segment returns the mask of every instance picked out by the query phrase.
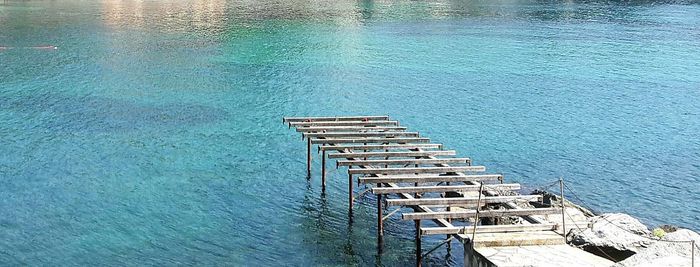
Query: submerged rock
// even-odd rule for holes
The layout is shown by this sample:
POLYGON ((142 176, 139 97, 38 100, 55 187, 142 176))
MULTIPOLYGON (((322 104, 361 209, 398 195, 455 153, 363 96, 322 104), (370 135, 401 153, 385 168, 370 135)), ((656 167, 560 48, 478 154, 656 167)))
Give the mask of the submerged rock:
POLYGON ((700 259, 700 234, 694 232, 686 229, 680 229, 676 231, 668 233, 658 241, 654 241, 651 245, 632 256, 614 265, 619 267, 638 266, 673 266, 671 267, 691 266, 691 259, 692 243, 687 241, 695 240, 695 259, 697 264, 700 259))
POLYGON ((577 229, 572 229, 569 234, 572 244, 594 254, 616 261, 624 260, 652 244, 651 238, 652 234, 647 227, 636 219, 626 214, 616 213, 604 214, 590 218, 591 227, 581 231, 577 229))

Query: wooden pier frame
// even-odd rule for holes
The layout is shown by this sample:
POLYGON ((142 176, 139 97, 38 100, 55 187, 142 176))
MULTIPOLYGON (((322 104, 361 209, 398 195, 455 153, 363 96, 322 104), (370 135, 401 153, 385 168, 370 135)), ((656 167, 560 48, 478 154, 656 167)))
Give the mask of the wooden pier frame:
POLYGON ((336 138, 359 137, 380 137, 384 138, 397 137, 419 137, 419 133, 417 132, 384 131, 380 131, 374 132, 364 131, 366 132, 307 132, 303 133, 303 137, 308 138, 317 138, 321 137, 326 138, 336 138))
POLYGON ((437 150, 435 151, 419 151, 397 152, 394 151, 390 152, 350 152, 334 153, 328 154, 328 158, 348 158, 346 159, 355 158, 389 157, 415 157, 438 156, 452 156, 456 155, 456 150, 437 150))
MULTIPOLYGON (((479 217, 487 217, 491 218, 496 217, 521 216, 528 215, 541 215, 556 214, 560 212, 558 209, 552 208, 532 208, 534 209, 506 210, 481 210, 479 217)), ((472 218, 476 215, 476 210, 469 210, 465 211, 449 211, 443 212, 421 213, 406 213, 402 214, 402 219, 407 220, 423 219, 423 220, 440 218, 447 219, 463 219, 472 218)))
POLYGON ((395 168, 383 168, 361 169, 354 169, 348 170, 348 174, 408 174, 429 173, 433 173, 438 174, 443 173, 466 172, 482 172, 487 169, 483 166, 460 166, 456 167, 450 166, 448 167, 417 167, 395 168))
POLYGON ((408 127, 400 126, 312 126, 310 127, 295 128, 297 132, 365 132, 388 131, 399 131, 406 130, 408 127))
MULTIPOLYGON (((386 194, 409 193, 426 193, 430 192, 434 193, 445 192, 474 192, 479 190, 480 186, 474 185, 447 185, 443 186, 437 185, 433 185, 429 186, 412 186, 393 188, 384 188, 378 187, 372 188, 372 194, 386 194)), ((500 184, 484 185, 484 188, 489 188, 493 190, 504 190, 513 191, 521 189, 520 184, 500 184)))
MULTIPOLYGON (((416 205, 431 206, 464 206, 476 204, 479 198, 475 197, 456 197, 452 198, 432 198, 410 199, 391 199, 387 200, 387 206, 412 206, 416 205)), ((500 203, 505 203, 518 200, 527 201, 539 201, 542 197, 542 195, 517 195, 513 196, 494 196, 481 198, 481 203, 485 204, 500 203)))
POLYGON ((318 122, 339 121, 384 121, 389 120, 389 116, 385 115, 376 116, 375 114, 370 116, 338 116, 316 117, 283 117, 283 123, 300 122, 318 122))
POLYGON ((387 165, 427 165, 455 163, 461 164, 465 164, 470 165, 472 159, 466 158, 445 158, 435 159, 416 158, 412 159, 390 159, 368 160, 336 160, 336 166, 364 166, 387 165))
POLYGON ((398 144, 415 143, 429 143, 431 139, 422 137, 374 137, 370 138, 329 138, 323 139, 311 138, 311 144, 353 144, 360 143, 364 144, 377 143, 387 144, 394 143, 398 144))
POLYGON ((411 149, 424 148, 441 149, 443 144, 395 144, 393 145, 345 145, 347 146, 332 145, 320 146, 319 149, 322 150, 335 150, 339 151, 348 150, 378 150, 401 149, 411 149))
POLYGON ((329 126, 397 126, 399 125, 398 121, 382 121, 376 120, 378 121, 327 121, 293 122, 289 122, 289 127, 294 127, 329 126))
MULTIPOLYGON (((484 166, 472 166, 471 158, 443 156, 457 156, 456 150, 443 150, 443 144, 430 143, 430 138, 421 137, 418 132, 412 132, 388 116, 341 116, 337 117, 284 117, 283 122, 296 129, 307 141, 307 174, 311 176, 312 147, 316 144, 321 155, 322 175, 321 183, 322 193, 326 190, 327 159, 337 159, 336 167, 348 166, 348 210, 351 221, 354 200, 354 180, 356 175, 358 184, 372 185, 370 192, 377 197, 377 236, 378 252, 381 253, 384 240, 384 223, 383 204, 386 198, 387 206, 398 206, 411 208, 413 212, 404 213, 401 208, 389 213, 386 217, 398 212, 404 220, 414 220, 416 233, 416 265, 420 266, 423 259, 421 247, 421 235, 443 234, 448 236, 448 241, 454 237, 464 244, 473 244, 481 233, 524 233, 542 231, 554 231, 564 226, 548 223, 536 216, 557 213, 557 208, 521 208, 518 202, 533 202, 541 199, 542 195, 520 195, 514 192, 520 189, 520 185, 515 183, 503 184, 504 176, 499 174, 470 174, 487 171, 484 166), (495 218, 521 216, 525 221, 518 225, 479 225, 480 218, 495 218), (476 219, 472 227, 454 226, 451 219, 476 219), (422 227, 421 220, 431 220, 438 227, 422 227), (482 204, 500 209, 481 209, 482 204), (463 207, 467 209, 453 210, 449 207, 463 207), (452 166, 448 164, 462 164, 467 166, 452 166), (445 207, 449 210, 433 210, 445 207)), ((537 238, 529 238, 521 242, 535 242, 537 238)))
POLYGON ((497 181, 503 179, 503 175, 417 175, 391 176, 385 175, 387 176, 375 177, 359 177, 360 184, 394 183, 429 183, 452 182, 468 182, 491 181, 497 181))
MULTIPOLYGON (((481 225, 476 227, 476 233, 501 233, 514 232, 537 231, 552 231, 557 229, 558 224, 548 223, 550 224, 529 224, 507 225, 481 225)), ((421 229, 421 235, 432 235, 455 234, 470 234, 474 233, 473 228, 469 227, 427 227, 421 229)))

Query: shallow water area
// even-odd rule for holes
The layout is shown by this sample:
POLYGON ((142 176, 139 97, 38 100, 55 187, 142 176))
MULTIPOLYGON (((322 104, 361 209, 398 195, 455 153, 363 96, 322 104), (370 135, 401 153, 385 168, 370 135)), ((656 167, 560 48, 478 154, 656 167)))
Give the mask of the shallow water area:
MULTIPOLYGON (((320 162, 315 161, 312 180, 306 181, 304 141, 280 122, 283 116, 386 114, 494 172, 533 189, 561 178, 595 211, 628 213, 651 225, 670 223, 700 231, 700 208, 695 206, 700 190, 700 65, 700 3, 690 2, 577 1, 558 3, 531 1, 230 1, 8 1, 0 2, 0 53, 0 221, 0 264, 5 265, 309 265, 413 265, 413 224, 394 216, 385 226, 385 254, 376 257, 374 200, 368 196, 355 205, 354 224, 348 225, 345 169, 330 172, 327 195, 320 196, 320 162), (52 45, 59 49, 35 49, 52 45)), ((438 249, 425 262, 436 265, 462 265, 461 246, 452 250, 438 249)), ((426 249, 441 242, 436 236, 423 242, 426 249)))

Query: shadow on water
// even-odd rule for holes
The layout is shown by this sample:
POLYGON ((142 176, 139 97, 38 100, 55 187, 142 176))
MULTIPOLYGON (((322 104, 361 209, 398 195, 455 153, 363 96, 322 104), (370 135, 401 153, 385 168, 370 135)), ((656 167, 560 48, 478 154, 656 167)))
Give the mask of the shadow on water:
POLYGON ((357 233, 354 228, 358 226, 353 223, 348 216, 346 203, 338 198, 332 198, 333 194, 321 193, 320 187, 315 190, 311 182, 307 182, 306 190, 302 204, 302 210, 304 214, 303 227, 305 232, 304 245, 310 246, 312 251, 316 251, 315 257, 308 260, 315 265, 320 265, 336 263, 340 261, 350 265, 365 264, 369 264, 358 251, 358 247, 364 247, 357 241, 362 239, 362 233, 357 233))
POLYGON ((226 118, 228 114, 224 110, 206 106, 178 103, 159 105, 150 105, 112 98, 88 96, 72 96, 50 93, 0 98, 0 104, 4 109, 22 113, 22 115, 38 119, 39 126, 49 131, 76 133, 74 132, 104 133, 125 132, 152 129, 164 130, 178 128, 186 128, 192 126, 215 123, 226 118))

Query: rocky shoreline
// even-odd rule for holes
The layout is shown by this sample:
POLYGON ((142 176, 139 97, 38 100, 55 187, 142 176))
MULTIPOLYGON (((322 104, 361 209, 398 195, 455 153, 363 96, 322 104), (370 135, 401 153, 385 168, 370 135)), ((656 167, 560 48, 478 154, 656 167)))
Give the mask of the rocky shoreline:
MULTIPOLYGON (((634 217, 621 213, 614 213, 596 214, 585 208, 565 200, 567 217, 566 221, 567 225, 571 225, 567 230, 567 241, 571 245, 589 252, 616 262, 615 267, 642 266, 691 266, 693 246, 695 255, 694 259, 696 264, 700 263, 700 235, 692 230, 666 225, 660 226, 651 230, 634 217)), ((560 207, 557 195, 545 193, 545 201, 560 207)), ((561 222, 561 213, 558 219, 552 215, 548 220, 561 222)))

